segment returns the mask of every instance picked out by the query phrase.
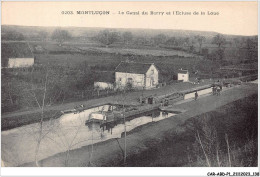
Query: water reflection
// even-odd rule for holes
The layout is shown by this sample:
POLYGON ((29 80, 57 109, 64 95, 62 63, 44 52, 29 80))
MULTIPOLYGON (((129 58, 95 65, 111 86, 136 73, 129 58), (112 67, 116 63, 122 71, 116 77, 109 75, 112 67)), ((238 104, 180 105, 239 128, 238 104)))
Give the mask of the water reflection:
MULTIPOLYGON (((104 141, 113 138, 120 138, 122 133, 124 130, 124 121, 123 119, 113 122, 101 125, 96 123, 85 125, 85 123, 90 113, 102 110, 106 110, 109 106, 105 105, 86 110, 77 114, 71 113, 62 115, 59 119, 56 119, 43 123, 43 133, 45 136, 41 142, 39 153, 39 159, 42 159, 51 156, 60 152, 65 152, 69 149, 71 150, 95 143, 104 141)), ((36 123, 1 132, 2 138, 2 160, 7 164, 13 166, 17 166, 25 163, 34 161, 34 154, 37 142, 37 137, 39 134, 39 124, 36 123)), ((139 126, 152 122, 156 122, 174 115, 173 113, 161 112, 157 110, 142 114, 141 114, 126 118, 125 122, 127 131, 130 131, 139 126)))
MULTIPOLYGON (((137 115, 126 118, 125 122, 126 120, 127 131, 131 130, 136 127, 146 124, 150 122, 155 122, 169 117, 174 115, 176 114, 165 112, 166 111, 153 110, 155 111, 150 111, 150 112, 137 115)), ((86 125, 89 129, 91 131, 95 131, 99 132, 100 131, 102 135, 103 136, 113 135, 113 128, 118 134, 117 133, 118 137, 123 131, 116 131, 118 130, 122 130, 121 127, 124 127, 124 119, 120 119, 120 120, 112 122, 101 124, 103 123, 93 122, 92 122, 86 125), (99 128, 100 130, 97 129, 99 128)))

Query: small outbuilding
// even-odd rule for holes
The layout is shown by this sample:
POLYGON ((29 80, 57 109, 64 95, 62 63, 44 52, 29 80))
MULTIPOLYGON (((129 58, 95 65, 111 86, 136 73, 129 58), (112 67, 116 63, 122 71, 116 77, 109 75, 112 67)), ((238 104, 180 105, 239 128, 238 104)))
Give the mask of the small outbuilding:
POLYGON ((189 80, 189 74, 188 70, 185 70, 182 69, 178 70, 178 80, 182 80, 184 82, 188 82, 189 80))
POLYGON ((28 43, 24 42, 2 42, 1 45, 2 49, 1 50, 1 57, 2 67, 7 68, 20 68, 29 67, 33 65, 34 65, 35 58, 34 57, 31 49, 28 43))

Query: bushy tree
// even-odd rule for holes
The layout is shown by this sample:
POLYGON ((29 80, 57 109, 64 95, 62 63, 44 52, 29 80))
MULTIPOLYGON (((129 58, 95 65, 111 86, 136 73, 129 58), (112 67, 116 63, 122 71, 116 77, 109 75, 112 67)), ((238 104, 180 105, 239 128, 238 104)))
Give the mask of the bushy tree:
POLYGON ((170 37, 166 42, 167 45, 176 45, 176 41, 177 42, 175 37, 170 37))
POLYGON ((203 36, 197 35, 193 38, 195 38, 199 45, 199 51, 201 54, 202 50, 202 45, 206 38, 203 36))
POLYGON ((219 34, 217 34, 217 35, 213 37, 212 44, 216 44, 220 50, 221 47, 224 47, 222 46, 226 44, 226 40, 224 36, 219 34))
POLYGON ((72 39, 71 38, 71 36, 69 32, 65 30, 57 29, 52 33, 51 39, 52 37, 52 40, 54 40, 58 42, 61 47, 62 45, 65 41, 72 39))
POLYGON ((7 31, 7 32, 2 34, 2 40, 9 40, 20 41, 25 40, 25 36, 21 33, 16 31, 7 31))
POLYGON ((41 41, 46 41, 47 37, 48 37, 48 33, 45 31, 40 31, 38 34, 41 41))
POLYGON ((164 34, 159 34, 157 35, 152 38, 154 43, 154 44, 158 45, 162 44, 166 42, 167 38, 164 34))
POLYGON ((132 41, 133 37, 132 33, 130 32, 124 32, 122 36, 123 36, 124 43, 127 44, 132 41))
POLYGON ((107 46, 108 46, 114 43, 119 40, 120 36, 119 36, 118 32, 106 30, 102 30, 104 31, 100 31, 97 37, 98 41, 106 45, 107 46))

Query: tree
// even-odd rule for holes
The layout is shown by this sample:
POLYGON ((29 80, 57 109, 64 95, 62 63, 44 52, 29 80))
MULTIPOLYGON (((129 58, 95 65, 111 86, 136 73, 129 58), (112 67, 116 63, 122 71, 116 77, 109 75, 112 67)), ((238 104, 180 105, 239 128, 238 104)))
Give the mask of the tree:
POLYGON ((128 45, 130 41, 131 42, 133 38, 133 36, 131 32, 130 32, 124 32, 122 36, 123 36, 124 43, 128 45))
POLYGON ((223 61, 224 57, 224 53, 225 55, 224 50, 225 49, 220 49, 222 48, 218 49, 214 51, 210 54, 209 59, 210 57, 212 61, 223 61))
POLYGON ((133 88, 133 84, 131 82, 127 82, 125 88, 126 91, 131 91, 133 88))
POLYGON ((216 44, 217 45, 219 49, 224 45, 226 44, 226 40, 224 36, 219 34, 217 34, 217 35, 213 37, 212 44, 216 44))
POLYGON ((165 43, 167 38, 164 34, 159 34, 153 37, 153 42, 157 45, 159 45, 165 43))
POLYGON ((257 40, 254 41, 254 39, 248 38, 247 37, 245 44, 246 42, 246 59, 251 60, 255 58, 255 59, 258 58, 253 56, 257 56, 257 50, 254 49, 257 48, 257 40))
POLYGON ((44 81, 43 86, 42 88, 35 88, 34 89, 33 84, 31 89, 28 89, 28 93, 30 94, 37 104, 39 109, 41 110, 40 116, 41 114, 41 116, 39 124, 39 129, 38 134, 36 139, 37 143, 35 151, 35 163, 38 168, 39 166, 39 158, 38 160, 40 146, 43 139, 46 135, 43 131, 44 114, 46 103, 47 84, 48 82, 48 71, 47 69, 44 81), (36 92, 40 90, 41 93, 42 92, 42 98, 41 102, 40 100, 37 96, 36 92))
POLYGON ((148 40, 146 37, 144 37, 141 36, 136 38, 135 39, 134 43, 138 45, 145 45, 150 44, 149 38, 148 40))
POLYGON ((207 58, 209 54, 209 52, 208 48, 202 48, 201 51, 202 56, 204 56, 204 58, 207 58))
POLYGON ((190 38, 189 37, 185 37, 184 40, 184 45, 189 46, 190 42, 190 38))
POLYGON ((2 40, 9 40, 20 41, 25 40, 25 38, 23 34, 19 32, 15 31, 7 31, 7 32, 2 34, 2 40))
POLYGON ((176 43, 176 38, 175 37, 171 37, 165 42, 169 45, 175 45, 176 43))
POLYGON ((48 34, 46 31, 40 31, 38 34, 41 41, 46 41, 48 34))
POLYGON ((52 33, 52 34, 51 38, 59 43, 60 46, 62 46, 62 44, 66 41, 71 39, 71 36, 69 32, 65 30, 57 29, 52 33))
POLYGON ((108 30, 104 30, 100 32, 99 33, 97 37, 98 41, 106 45, 107 47, 112 44, 119 40, 119 36, 118 32, 112 32, 108 30))
POLYGON ((202 48, 203 40, 204 42, 206 38, 203 36, 197 35, 193 38, 195 38, 199 45, 199 50, 200 54, 202 52, 202 48))

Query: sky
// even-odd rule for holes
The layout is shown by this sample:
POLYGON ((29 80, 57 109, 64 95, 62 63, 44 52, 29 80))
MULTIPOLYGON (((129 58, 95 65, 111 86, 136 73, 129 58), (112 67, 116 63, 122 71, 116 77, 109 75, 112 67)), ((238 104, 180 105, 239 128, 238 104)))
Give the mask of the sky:
POLYGON ((162 29, 180 29, 187 30, 212 31, 225 34, 244 35, 258 35, 258 17, 257 2, 236 2, 229 2, 2 2, 2 25, 9 25, 36 26, 55 26, 94 27, 117 28, 139 28, 162 29), (109 15, 102 15, 98 14, 94 15, 88 15, 86 14, 78 15, 76 11, 110 11, 109 15), (180 12, 188 12, 192 15, 176 15, 176 11, 180 12), (151 15, 151 11, 156 12, 164 12, 164 15, 151 15), (126 12, 139 12, 139 15, 130 15, 126 12), (65 11, 72 11, 74 14, 61 14, 65 11), (208 15, 208 12, 215 12, 219 15, 208 15), (143 11, 148 12, 148 15, 142 15, 143 11), (205 12, 205 15, 201 15, 201 12, 205 12), (170 12, 169 16, 166 12, 170 12), (195 15, 196 11, 199 15, 195 15))

